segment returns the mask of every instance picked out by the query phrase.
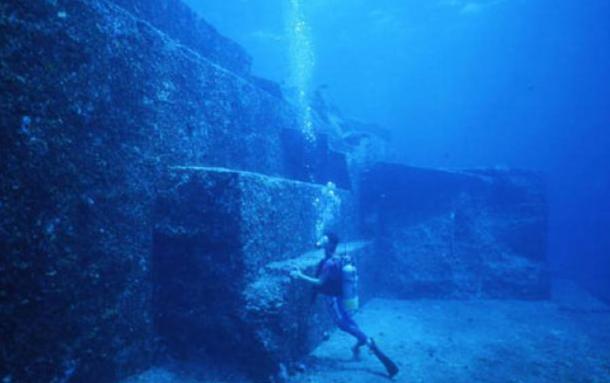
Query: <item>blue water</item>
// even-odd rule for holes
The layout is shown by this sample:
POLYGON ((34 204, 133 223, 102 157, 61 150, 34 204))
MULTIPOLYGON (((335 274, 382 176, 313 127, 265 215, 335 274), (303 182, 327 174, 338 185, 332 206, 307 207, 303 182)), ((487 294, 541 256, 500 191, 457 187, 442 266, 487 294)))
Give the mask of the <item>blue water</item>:
MULTIPOLYGON (((576 278, 610 300, 610 198, 610 47, 610 3, 602 0, 524 1, 515 0, 351 1, 331 1, 303 1, 303 8, 310 26, 316 62, 311 88, 324 86, 327 97, 349 116, 381 125, 391 131, 397 144, 396 159, 414 165, 456 168, 473 167, 511 167, 540 170, 547 175, 550 209, 549 236, 549 256, 554 274, 576 278)), ((274 0, 232 1, 209 1, 187 0, 189 4, 227 35, 244 45, 254 57, 254 72, 284 84, 289 83, 290 63, 286 48, 290 43, 286 30, 287 1, 274 0)))

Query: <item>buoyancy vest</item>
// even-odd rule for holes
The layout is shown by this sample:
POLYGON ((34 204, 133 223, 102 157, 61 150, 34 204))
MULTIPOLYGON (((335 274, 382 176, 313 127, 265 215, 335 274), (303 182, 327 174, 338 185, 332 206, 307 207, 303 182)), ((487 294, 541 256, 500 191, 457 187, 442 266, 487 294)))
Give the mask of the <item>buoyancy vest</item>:
POLYGON ((359 305, 358 288, 358 276, 357 269, 353 263, 347 258, 332 257, 327 259, 322 260, 319 265, 316 273, 318 277, 325 273, 325 281, 322 285, 317 287, 316 291, 322 294, 341 298, 346 309, 354 311, 358 309, 359 305))
POLYGON ((317 291, 323 295, 341 297, 342 295, 342 288, 341 259, 338 257, 335 256, 322 260, 320 270, 318 277, 324 278, 324 283, 317 287, 317 291))

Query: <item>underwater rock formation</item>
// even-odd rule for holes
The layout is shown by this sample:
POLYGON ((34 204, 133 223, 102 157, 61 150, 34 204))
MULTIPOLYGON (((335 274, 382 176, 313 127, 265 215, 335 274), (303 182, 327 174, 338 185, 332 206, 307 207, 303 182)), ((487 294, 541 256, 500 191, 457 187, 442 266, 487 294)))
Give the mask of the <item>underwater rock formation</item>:
POLYGON ((547 208, 543 181, 538 174, 520 171, 498 170, 453 172, 418 168, 393 164, 379 164, 361 176, 361 216, 363 229, 376 237, 376 257, 383 258, 382 267, 377 269, 379 283, 376 291, 383 295, 401 298, 435 297, 440 298, 513 298, 540 299, 549 297, 550 285, 546 261, 547 208))
MULTIPOLYGON (((0 7, 0 84, 0 147, 0 250, 3 256, 0 261, 0 328, 3 335, 0 357, 0 377, 20 381, 51 381, 69 375, 75 381, 108 382, 149 364, 156 348, 150 308, 149 262, 153 228, 151 216, 160 177, 168 166, 191 164, 222 166, 280 176, 293 173, 286 160, 295 148, 282 145, 281 135, 287 129, 296 129, 296 116, 292 107, 243 74, 247 66, 244 62, 230 63, 231 57, 201 56, 196 49, 184 46, 151 25, 155 20, 143 20, 111 2, 99 0, 35 1, 4 1, 0 7), (237 75, 227 68, 241 68, 237 75)), ((317 175, 322 164, 301 164, 308 170, 298 174, 303 180, 327 182, 317 175)))
POLYGON ((107 0, 120 6, 138 18, 158 29, 176 42, 193 51, 202 57, 226 69, 239 76, 273 96, 279 98, 283 97, 280 86, 272 81, 251 75, 252 58, 240 45, 222 35, 180 0, 107 0))
POLYGON ((309 144, 306 137, 300 131, 292 129, 284 129, 280 136, 284 155, 283 159, 285 166, 285 176, 298 180, 307 180, 318 183, 324 184, 330 180, 338 186, 347 190, 352 190, 352 183, 350 177, 346 155, 342 153, 329 149, 328 136, 320 133, 314 143, 309 144))
POLYGON ((235 73, 246 77, 250 76, 252 59, 241 46, 217 32, 214 27, 208 24, 183 2, 175 0, 110 0, 139 18, 149 23, 177 42, 191 49, 202 56, 219 65, 235 73))
MULTIPOLYGON (((251 173, 212 168, 185 167, 172 170, 164 184, 155 211, 155 236, 152 265, 154 292, 154 308, 158 332, 174 355, 184 357, 195 355, 202 350, 224 357, 230 355, 255 376, 266 377, 276 372, 280 363, 288 365, 302 357, 320 341, 322 332, 331 327, 322 304, 312 305, 310 286, 290 279, 287 273, 296 266, 312 274, 323 255, 322 250, 309 252, 316 237, 315 229, 320 218, 319 210, 314 203, 324 191, 324 187, 251 173)), ((342 202, 333 219, 329 219, 325 226, 337 232, 344 238, 353 238, 353 209, 350 195, 337 189, 342 202)), ((365 244, 353 244, 339 249, 361 259, 365 244)))

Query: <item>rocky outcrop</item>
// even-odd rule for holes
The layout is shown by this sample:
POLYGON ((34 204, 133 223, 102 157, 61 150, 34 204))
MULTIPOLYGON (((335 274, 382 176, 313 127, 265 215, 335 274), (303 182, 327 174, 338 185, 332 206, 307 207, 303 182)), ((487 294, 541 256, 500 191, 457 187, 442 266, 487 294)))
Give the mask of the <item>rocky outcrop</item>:
POLYGON ((106 0, 118 5, 136 17, 156 28, 171 39, 205 59, 230 71, 272 96, 283 99, 282 90, 278 84, 269 80, 253 76, 251 72, 252 59, 246 51, 234 41, 225 37, 193 11, 193 10, 180 0, 106 0))
POLYGON ((250 72, 252 59, 243 48, 233 41, 223 36, 212 26, 198 16, 194 11, 181 1, 177 0, 108 0, 123 8, 138 18, 151 24, 169 37, 200 55, 236 74, 246 77, 250 77, 250 72))
MULTIPOLYGON (((321 340, 323 331, 329 328, 330 322, 322 303, 313 304, 310 285, 289 279, 289 270, 298 267, 312 274, 323 255, 321 251, 308 252, 316 238, 316 227, 335 230, 344 238, 353 238, 352 217, 354 213, 350 195, 343 191, 333 191, 335 198, 325 202, 328 192, 324 187, 254 174, 221 169, 188 167, 174 169, 168 177, 166 186, 160 195, 156 210, 155 241, 152 267, 155 290, 154 308, 158 332, 172 353, 178 356, 197 355, 201 350, 237 361, 255 377, 265 378, 277 372, 279 364, 289 365, 302 357, 321 340)), ((364 259, 365 243, 353 243, 338 249, 364 259)))
POLYGON ((301 132, 293 129, 284 129, 280 136, 284 155, 283 159, 285 166, 285 175, 291 179, 304 180, 317 183, 325 184, 329 181, 331 181, 341 188, 348 190, 352 190, 352 182, 348 166, 348 160, 345 154, 329 149, 328 137, 324 134, 319 134, 315 142, 312 143, 308 142, 301 132))
POLYGON ((378 281, 377 290, 384 295, 405 298, 435 297, 440 298, 518 298, 537 299, 549 297, 550 284, 546 266, 546 227, 547 211, 544 186, 540 176, 533 173, 501 170, 452 172, 417 168, 402 165, 380 164, 361 176, 362 200, 361 212, 363 230, 376 237, 376 252, 378 281))
MULTIPOLYGON (((156 348, 150 306, 151 286, 148 280, 153 227, 151 218, 160 175, 171 165, 221 166, 279 176, 296 174, 304 181, 328 182, 320 175, 322 163, 300 163, 304 170, 297 174, 287 160, 296 146, 282 145, 281 132, 295 128, 297 119, 292 107, 244 76, 243 54, 232 45, 221 58, 223 40, 215 37, 211 54, 205 56, 184 37, 177 43, 152 16, 143 19, 116 4, 102 0, 34 1, 10 1, 0 4, 0 124, 3 128, 0 134, 0 298, 0 328, 2 335, 0 378, 16 381, 50 381, 68 376, 75 381, 107 382, 149 364, 156 348)), ((189 15, 175 26, 187 34, 189 15)))

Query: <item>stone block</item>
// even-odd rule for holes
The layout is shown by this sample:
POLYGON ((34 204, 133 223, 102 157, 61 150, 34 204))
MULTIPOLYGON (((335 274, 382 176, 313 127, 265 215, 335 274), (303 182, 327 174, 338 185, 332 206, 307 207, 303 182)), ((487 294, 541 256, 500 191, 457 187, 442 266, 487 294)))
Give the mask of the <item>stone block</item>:
POLYGON ((176 41, 218 65, 246 77, 250 75, 251 64, 252 60, 242 47, 233 41, 223 36, 212 26, 204 20, 180 0, 109 0, 125 9, 137 17, 146 21, 176 41))
POLYGON ((382 294, 403 298, 433 297, 438 298, 519 298, 534 299, 547 298, 551 292, 546 260, 546 233, 547 211, 543 181, 538 174, 518 171, 479 170, 475 171, 446 171, 425 169, 393 164, 380 164, 361 176, 361 225, 364 231, 376 236, 376 256, 383 266, 375 269, 380 283, 376 286, 382 294))
POLYGON ((294 129, 283 129, 280 136, 284 156, 283 159, 285 166, 284 172, 288 178, 309 182, 324 184, 331 182, 335 183, 339 187, 348 190, 352 188, 346 157, 343 153, 337 152, 329 148, 328 139, 326 135, 322 134, 318 135, 313 143, 308 141, 301 131, 294 129))
MULTIPOLYGON (((355 238, 351 218, 354 212, 350 194, 340 190, 333 191, 341 201, 340 206, 330 210, 323 206, 328 190, 318 185, 264 176, 259 174, 215 168, 182 167, 173 169, 166 179, 155 210, 155 228, 152 270, 153 274, 155 315, 158 332, 174 355, 183 357, 195 355, 202 350, 234 360, 254 376, 262 379, 276 372, 280 363, 289 364, 305 354, 321 337, 321 331, 329 326, 320 301, 312 307, 310 286, 292 281, 288 275, 291 267, 297 265, 311 273, 322 256, 321 252, 308 253, 321 227, 336 230, 342 238, 355 238)), ((344 250, 363 255, 363 245, 352 244, 344 250)))

